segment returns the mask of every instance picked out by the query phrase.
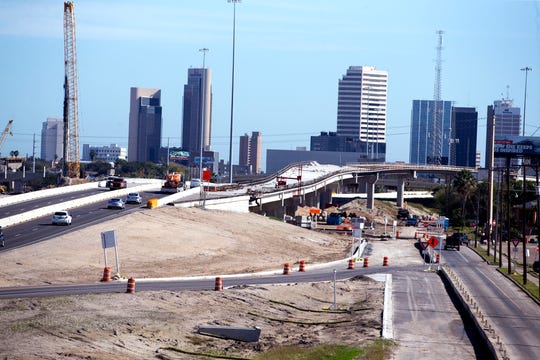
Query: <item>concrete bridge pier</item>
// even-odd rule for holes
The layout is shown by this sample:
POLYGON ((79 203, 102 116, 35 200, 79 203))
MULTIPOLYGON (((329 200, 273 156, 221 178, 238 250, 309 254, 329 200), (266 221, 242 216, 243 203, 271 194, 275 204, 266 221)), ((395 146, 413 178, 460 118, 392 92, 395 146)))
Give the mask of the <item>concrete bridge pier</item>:
POLYGON ((397 176, 397 191, 396 204, 399 208, 403 207, 404 201, 404 189, 405 181, 411 178, 415 179, 416 177, 416 171, 412 171, 411 174, 397 176))
POLYGON ((374 207, 374 203, 375 183, 378 181, 379 177, 379 173, 374 174, 376 175, 371 175, 366 177, 365 179, 367 198, 367 208, 369 209, 373 209, 374 207))

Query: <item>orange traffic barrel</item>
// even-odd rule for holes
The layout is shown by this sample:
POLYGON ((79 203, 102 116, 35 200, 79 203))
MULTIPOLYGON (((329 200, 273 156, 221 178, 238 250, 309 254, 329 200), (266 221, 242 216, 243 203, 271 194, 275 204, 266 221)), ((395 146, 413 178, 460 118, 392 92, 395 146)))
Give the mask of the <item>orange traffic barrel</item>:
POLYGON ((156 198, 152 198, 147 201, 147 208, 152 209, 157 208, 158 206, 158 199, 156 198))
POLYGON ((300 260, 299 265, 299 270, 297 271, 301 272, 305 272, 305 262, 304 260, 300 260))
POLYGON ((223 290, 222 279, 221 277, 216 277, 215 280, 215 291, 219 291, 223 290))
POLYGON ((414 238, 417 239, 418 237, 418 233, 416 230, 415 233, 414 238))
POLYGON ((290 273, 290 265, 289 263, 285 263, 284 265, 283 272, 284 275, 289 275, 290 273))
POLYGON ((383 266, 389 266, 388 259, 388 257, 386 256, 384 257, 383 258, 383 266))
POLYGON ((369 265, 369 258, 367 257, 365 257, 363 263, 363 267, 368 267, 369 265))
POLYGON ((400 232, 398 229, 396 232, 396 238, 399 238, 400 236, 400 232))
POLYGON ((111 271, 110 267, 105 267, 103 272, 103 276, 101 280, 103 282, 109 282, 111 279, 111 271))
POLYGON ((355 265, 354 267, 355 262, 354 259, 349 259, 348 262, 348 269, 352 269, 350 270, 354 269, 355 265))
POLYGON ((135 293, 135 279, 132 277, 128 279, 127 285, 127 289, 126 293, 135 293))

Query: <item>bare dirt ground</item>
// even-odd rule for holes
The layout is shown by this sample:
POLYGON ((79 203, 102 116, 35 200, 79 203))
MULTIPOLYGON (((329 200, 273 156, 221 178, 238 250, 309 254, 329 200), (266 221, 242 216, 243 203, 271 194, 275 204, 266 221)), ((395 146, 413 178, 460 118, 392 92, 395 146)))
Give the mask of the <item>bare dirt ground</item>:
MULTIPOLYGON (((268 349, 288 345, 312 346, 331 343, 359 345, 380 337, 384 284, 362 277, 338 282, 336 291, 338 311, 328 311, 333 302, 333 285, 329 282, 228 288, 223 291, 149 292, 4 300, 0 300, 0 356, 11 359, 142 359, 155 358, 190 359, 196 357, 170 348, 199 353, 217 353, 252 358, 268 349), (246 343, 203 336, 195 332, 198 325, 257 326, 261 328, 260 342, 246 343)), ((259 215, 168 207, 144 211, 77 231, 27 247, 0 254, 0 286, 95 283, 102 278, 104 259, 100 236, 102 231, 115 230, 119 245, 120 275, 138 279, 145 278, 243 273, 282 268, 283 263, 297 264, 301 260, 306 260, 308 272, 310 264, 345 259, 350 253, 350 237, 307 230, 259 215)), ((114 269, 114 251, 108 249, 108 264, 114 269)))

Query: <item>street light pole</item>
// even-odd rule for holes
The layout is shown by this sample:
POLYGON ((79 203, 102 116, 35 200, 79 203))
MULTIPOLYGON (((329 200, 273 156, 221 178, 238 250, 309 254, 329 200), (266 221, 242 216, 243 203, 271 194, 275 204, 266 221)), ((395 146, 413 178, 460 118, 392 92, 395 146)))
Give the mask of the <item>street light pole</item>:
POLYGON ((200 126, 200 149, 199 168, 200 190, 200 202, 201 207, 205 208, 205 198, 203 178, 203 150, 205 127, 206 114, 207 88, 206 90, 207 82, 207 74, 205 66, 205 61, 206 53, 210 50, 207 48, 202 48, 198 50, 203 53, 202 86, 203 84, 201 93, 203 94, 202 99, 201 119, 200 126))
POLYGON ((521 71, 525 71, 525 87, 524 100, 523 119, 523 125, 522 136, 525 136, 525 127, 526 109, 527 89, 527 82, 528 72, 533 70, 533 69, 527 66, 525 67, 520 69, 521 71))
POLYGON ((229 182, 232 183, 233 181, 233 172, 232 155, 233 133, 234 106, 234 90, 235 68, 235 15, 236 3, 240 3, 240 0, 227 0, 229 3, 233 3, 233 29, 232 52, 232 69, 231 92, 230 119, 230 132, 229 155, 229 182))

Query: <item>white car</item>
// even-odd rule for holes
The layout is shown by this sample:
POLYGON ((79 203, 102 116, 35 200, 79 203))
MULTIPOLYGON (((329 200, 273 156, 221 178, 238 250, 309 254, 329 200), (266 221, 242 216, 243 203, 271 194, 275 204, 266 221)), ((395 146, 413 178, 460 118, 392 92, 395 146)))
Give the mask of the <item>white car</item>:
POLYGON ((56 211, 53 215, 52 220, 52 224, 55 225, 71 225, 72 221, 72 216, 70 212, 66 210, 61 210, 63 211, 56 211))
POLYGON ((133 193, 129 193, 126 198, 126 204, 130 204, 132 203, 137 204, 141 204, 142 203, 142 199, 139 193, 135 192, 131 192, 133 193))

